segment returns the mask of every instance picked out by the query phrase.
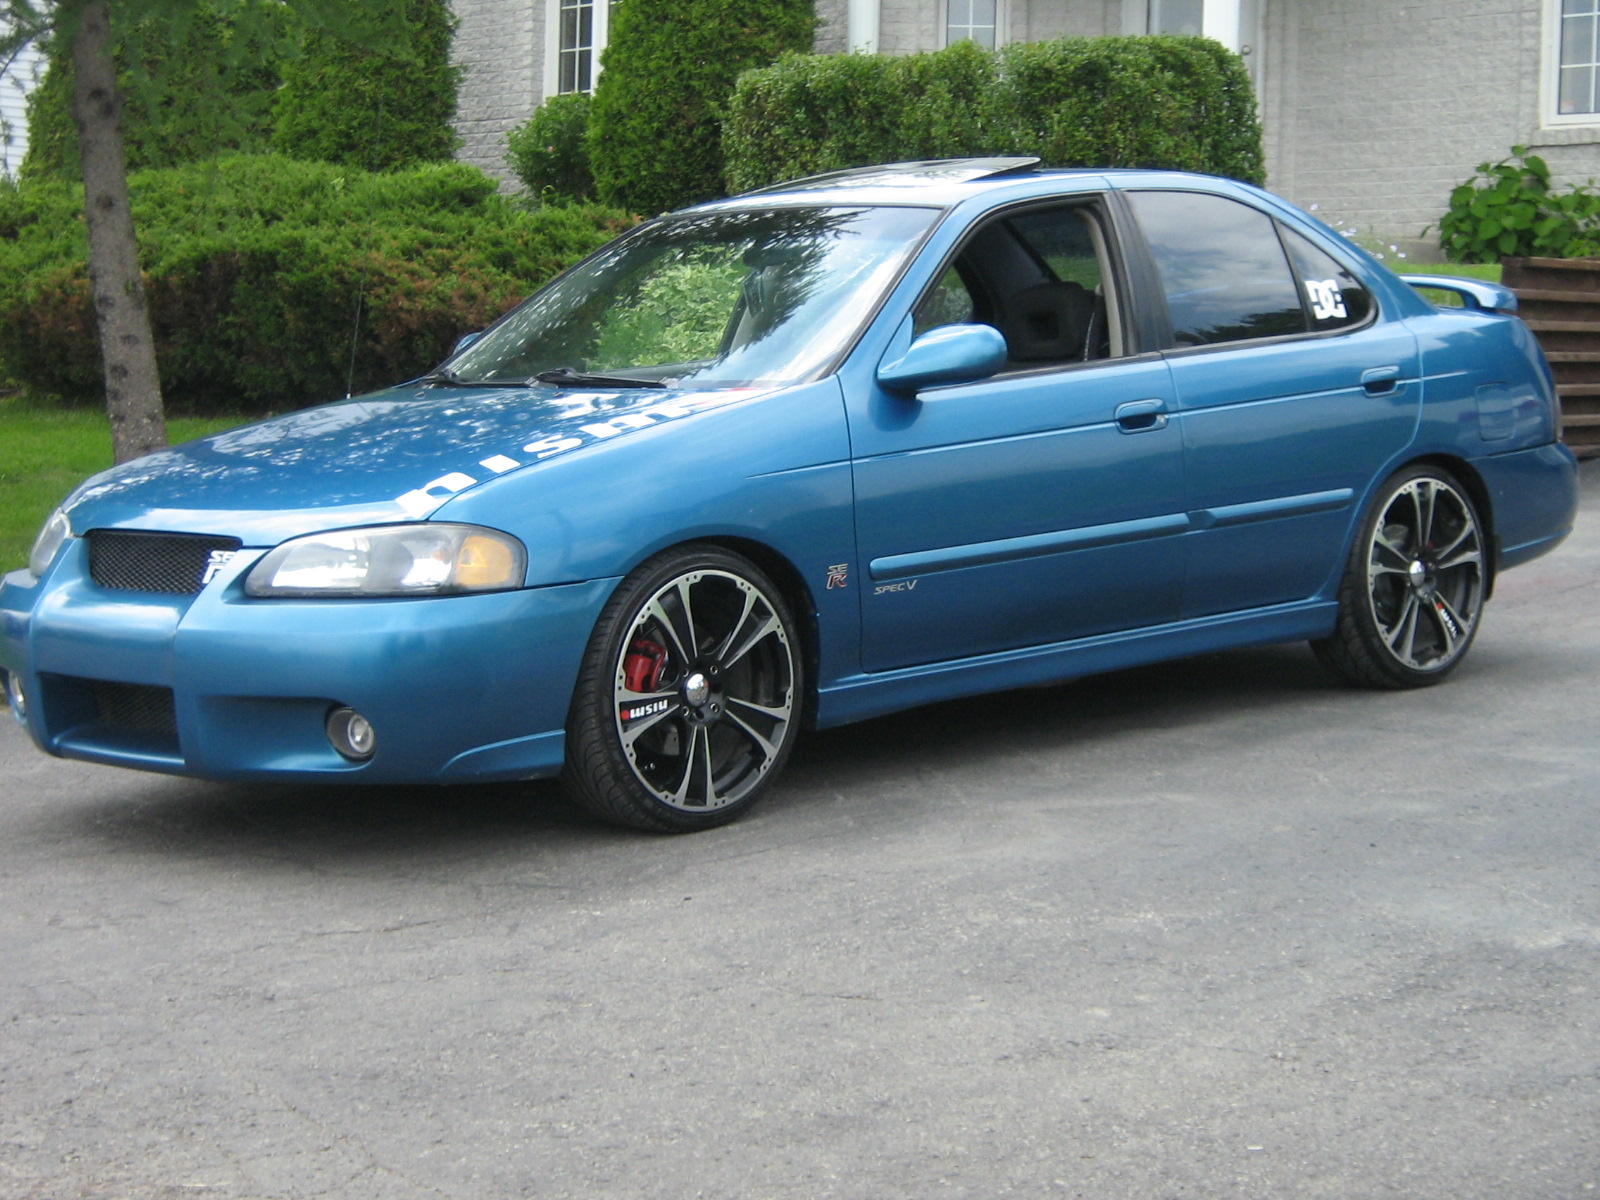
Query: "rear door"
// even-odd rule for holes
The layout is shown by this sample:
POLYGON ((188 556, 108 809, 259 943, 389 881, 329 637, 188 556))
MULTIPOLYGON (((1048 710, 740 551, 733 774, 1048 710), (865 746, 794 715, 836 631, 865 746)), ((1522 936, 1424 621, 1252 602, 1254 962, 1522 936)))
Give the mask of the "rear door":
POLYGON ((1187 540, 1182 613, 1190 617, 1303 600, 1337 577, 1349 527, 1372 480, 1413 439, 1421 403, 1418 345, 1405 324, 1387 319, 1350 267, 1323 246, 1250 204, 1206 192, 1135 190, 1126 192, 1161 281, 1171 325, 1170 362, 1185 442, 1188 508, 1196 529, 1187 540))

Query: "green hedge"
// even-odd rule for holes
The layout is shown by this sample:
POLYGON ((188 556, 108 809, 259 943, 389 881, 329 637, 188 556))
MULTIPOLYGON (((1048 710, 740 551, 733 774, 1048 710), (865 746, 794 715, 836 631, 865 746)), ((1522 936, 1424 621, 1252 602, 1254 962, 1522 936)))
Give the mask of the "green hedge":
POLYGON ((729 102, 723 140, 728 189, 736 192, 810 174, 881 162, 1005 154, 1037 155, 1049 166, 1159 167, 1200 171, 1259 183, 1264 180, 1261 132, 1251 83, 1240 58, 1210 39, 1169 37, 1078 38, 1014 45, 989 53, 966 41, 939 52, 908 56, 787 56, 772 67, 743 74, 729 102))
MULTIPOLYGON (((373 172, 450 159, 458 143, 452 127, 462 69, 449 61, 456 21, 445 0, 381 0, 392 12, 396 36, 385 50, 368 49, 325 30, 311 33, 300 56, 288 63, 273 108, 272 148, 291 157, 356 166, 373 172)), ((362 0, 371 9, 379 0, 362 0)))
POLYGON ((590 133, 590 153, 600 200, 647 214, 723 195, 723 164, 720 138, 723 109, 741 71, 774 62, 782 53, 810 47, 816 20, 812 0, 628 0, 613 6, 607 46, 593 104, 590 133))
MULTIPOLYGON (((344 394, 359 300, 362 309, 355 361, 356 391, 414 376, 441 360, 460 334, 482 327, 548 278, 632 224, 618 211, 573 207, 528 211, 497 195, 495 182, 473 167, 446 163, 379 175, 271 156, 230 156, 207 163, 134 174, 131 185, 164 390, 175 407, 202 411, 303 407, 344 394)), ((93 399, 102 393, 85 256, 82 187, 55 181, 0 187, 0 341, 0 375, 70 399, 93 399)))
MULTIPOLYGON (((248 0, 260 10, 257 23, 242 28, 217 13, 215 4, 197 4, 176 45, 168 44, 161 27, 148 21, 117 29, 114 48, 125 104, 122 120, 125 155, 130 171, 196 161, 228 151, 265 149, 270 136, 273 95, 281 81, 272 43, 282 20, 271 0, 248 0), (161 89, 140 86, 140 81, 156 76, 166 83, 161 89)), ((81 179, 77 135, 71 111, 74 77, 69 46, 58 39, 48 48, 47 68, 38 86, 27 96, 28 146, 20 172, 23 177, 81 179)))
POLYGON ((539 201, 547 203, 568 203, 593 199, 595 187, 587 144, 591 97, 582 92, 551 97, 535 110, 531 118, 509 134, 507 161, 518 178, 539 201))

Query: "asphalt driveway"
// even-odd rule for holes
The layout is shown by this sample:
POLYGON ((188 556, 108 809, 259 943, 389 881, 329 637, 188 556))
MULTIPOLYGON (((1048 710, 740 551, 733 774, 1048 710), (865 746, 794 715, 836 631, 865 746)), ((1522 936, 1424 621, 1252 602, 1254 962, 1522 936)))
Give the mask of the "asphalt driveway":
POLYGON ((1371 694, 1334 687, 1300 646, 1234 653, 923 710, 810 739, 769 801, 734 827, 676 840, 602 830, 567 810, 549 787, 363 791, 251 788, 166 779, 44 758, 0 720, 0 1198, 201 1198, 822 1197, 1411 1197, 1568 1200, 1600 1190, 1600 464, 1587 468, 1580 530, 1558 554, 1504 576, 1470 660, 1450 683, 1423 693, 1371 694))

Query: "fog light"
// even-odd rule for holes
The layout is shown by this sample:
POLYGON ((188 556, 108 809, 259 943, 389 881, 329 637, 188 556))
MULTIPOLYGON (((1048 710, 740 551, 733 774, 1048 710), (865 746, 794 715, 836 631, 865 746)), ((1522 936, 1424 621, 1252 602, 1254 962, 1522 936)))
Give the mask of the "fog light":
POLYGON ((327 734, 332 745, 342 756, 353 761, 363 761, 371 757, 375 749, 375 732, 371 723, 364 717, 349 707, 339 707, 330 712, 326 724, 327 734))
POLYGON ((27 715, 27 699, 21 677, 13 672, 7 672, 6 677, 5 689, 9 706, 16 719, 25 724, 27 715))

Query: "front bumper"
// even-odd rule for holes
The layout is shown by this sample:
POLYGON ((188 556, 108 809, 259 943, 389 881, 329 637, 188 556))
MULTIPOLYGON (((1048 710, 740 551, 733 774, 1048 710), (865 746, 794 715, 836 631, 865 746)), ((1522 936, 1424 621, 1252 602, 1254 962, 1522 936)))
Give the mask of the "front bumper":
POLYGON ((383 783, 435 783, 527 778, 554 774, 561 768, 565 720, 583 649, 616 579, 489 594, 394 600, 258 600, 243 595, 241 579, 263 552, 243 551, 195 597, 103 589, 88 577, 86 544, 74 539, 42 581, 21 570, 0 582, 0 668, 21 678, 29 699, 26 727, 47 753, 130 767, 219 779, 383 783), (328 711, 343 704, 365 715, 377 731, 376 753, 366 762, 349 762, 333 749, 324 730, 328 711))

